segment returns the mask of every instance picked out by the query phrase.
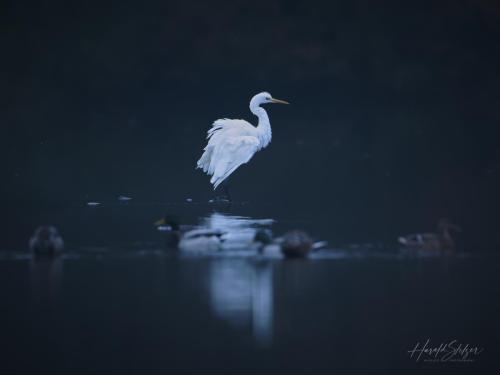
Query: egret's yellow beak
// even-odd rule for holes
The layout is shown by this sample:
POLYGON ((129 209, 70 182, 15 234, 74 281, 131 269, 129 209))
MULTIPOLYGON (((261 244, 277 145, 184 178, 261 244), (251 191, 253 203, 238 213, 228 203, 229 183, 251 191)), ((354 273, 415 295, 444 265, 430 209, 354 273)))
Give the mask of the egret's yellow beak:
POLYGON ((166 225, 166 222, 164 218, 158 220, 153 224, 156 226, 162 226, 166 225))
POLYGON ((286 101, 273 98, 272 97, 270 101, 271 103, 280 104, 290 104, 290 103, 286 101))

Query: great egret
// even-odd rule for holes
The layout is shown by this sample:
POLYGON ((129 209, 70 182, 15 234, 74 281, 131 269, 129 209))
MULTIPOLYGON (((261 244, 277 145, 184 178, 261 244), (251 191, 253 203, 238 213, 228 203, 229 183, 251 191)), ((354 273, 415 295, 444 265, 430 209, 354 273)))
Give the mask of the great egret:
MULTIPOLYGON (((197 164, 197 168, 201 168, 206 173, 212 176, 210 182, 214 185, 214 190, 232 173, 241 165, 248 162, 256 152, 267 146, 271 142, 272 133, 269 118, 266 111, 260 105, 268 103, 288 104, 288 102, 273 98, 269 92, 261 92, 253 97, 250 102, 250 109, 252 113, 258 117, 258 124, 256 127, 244 120, 238 119, 220 119, 215 121, 207 133, 208 145, 204 148, 204 152, 197 164)), ((224 185, 226 195, 230 201, 229 193, 226 185, 224 185)))

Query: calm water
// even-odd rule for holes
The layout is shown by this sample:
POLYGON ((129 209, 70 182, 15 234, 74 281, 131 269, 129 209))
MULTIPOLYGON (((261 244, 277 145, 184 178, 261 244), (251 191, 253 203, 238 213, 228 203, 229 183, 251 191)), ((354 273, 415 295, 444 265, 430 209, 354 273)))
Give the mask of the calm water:
POLYGON ((498 287, 500 280, 498 256, 466 252, 450 257, 428 256, 402 256, 392 243, 334 246, 314 253, 309 260, 284 260, 277 254, 258 255, 254 249, 229 247, 217 253, 177 256, 163 248, 163 234, 151 224, 165 212, 176 213, 185 223, 223 228, 235 232, 269 226, 277 235, 293 228, 305 228, 318 239, 332 241, 327 232, 307 220, 262 216, 241 216, 252 209, 251 204, 240 203, 228 208, 198 203, 185 204, 131 203, 127 205, 104 202, 100 207, 74 207, 70 221, 68 211, 52 213, 52 217, 65 217, 61 231, 68 245, 64 256, 50 260, 34 260, 21 246, 12 251, 2 251, 0 261, 1 331, 0 342, 4 348, 2 366, 6 374, 25 373, 135 373, 140 374, 191 373, 218 371, 226 373, 329 373, 351 370, 463 372, 491 371, 497 366, 499 322, 498 287), (412 359, 408 352, 419 342, 423 344, 428 338, 434 346, 454 340, 484 349, 473 363, 429 363, 412 359))

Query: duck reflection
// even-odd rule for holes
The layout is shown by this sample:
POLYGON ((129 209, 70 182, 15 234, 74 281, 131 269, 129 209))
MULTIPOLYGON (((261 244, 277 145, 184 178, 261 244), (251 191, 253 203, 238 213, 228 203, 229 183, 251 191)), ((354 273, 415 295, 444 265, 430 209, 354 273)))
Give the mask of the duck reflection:
POLYGON ((261 263, 238 259, 219 259, 211 263, 209 275, 209 292, 211 308, 215 316, 226 321, 235 327, 240 328, 251 327, 253 335, 257 342, 262 345, 267 345, 271 343, 273 330, 273 268, 271 263, 261 263))
POLYGON ((33 256, 30 263, 30 269, 32 298, 34 301, 45 302, 50 302, 55 300, 58 296, 60 292, 63 270, 63 259, 59 256, 33 256))
POLYGON ((49 225, 42 225, 36 229, 29 241, 29 246, 32 256, 30 264, 31 288, 33 295, 33 300, 38 301, 52 301, 58 296, 60 288, 63 268, 63 260, 61 256, 64 249, 64 242, 56 227, 49 225))

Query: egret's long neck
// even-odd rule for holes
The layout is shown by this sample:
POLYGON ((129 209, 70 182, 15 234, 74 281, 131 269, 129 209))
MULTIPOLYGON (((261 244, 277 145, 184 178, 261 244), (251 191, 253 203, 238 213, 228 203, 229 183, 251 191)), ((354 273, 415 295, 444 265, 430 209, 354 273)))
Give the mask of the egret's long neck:
POLYGON ((250 108, 251 112, 257 116, 259 120, 256 128, 260 142, 261 142, 261 148, 266 147, 270 142, 272 137, 272 133, 269 118, 266 111, 261 107, 257 105, 251 103, 250 108))

